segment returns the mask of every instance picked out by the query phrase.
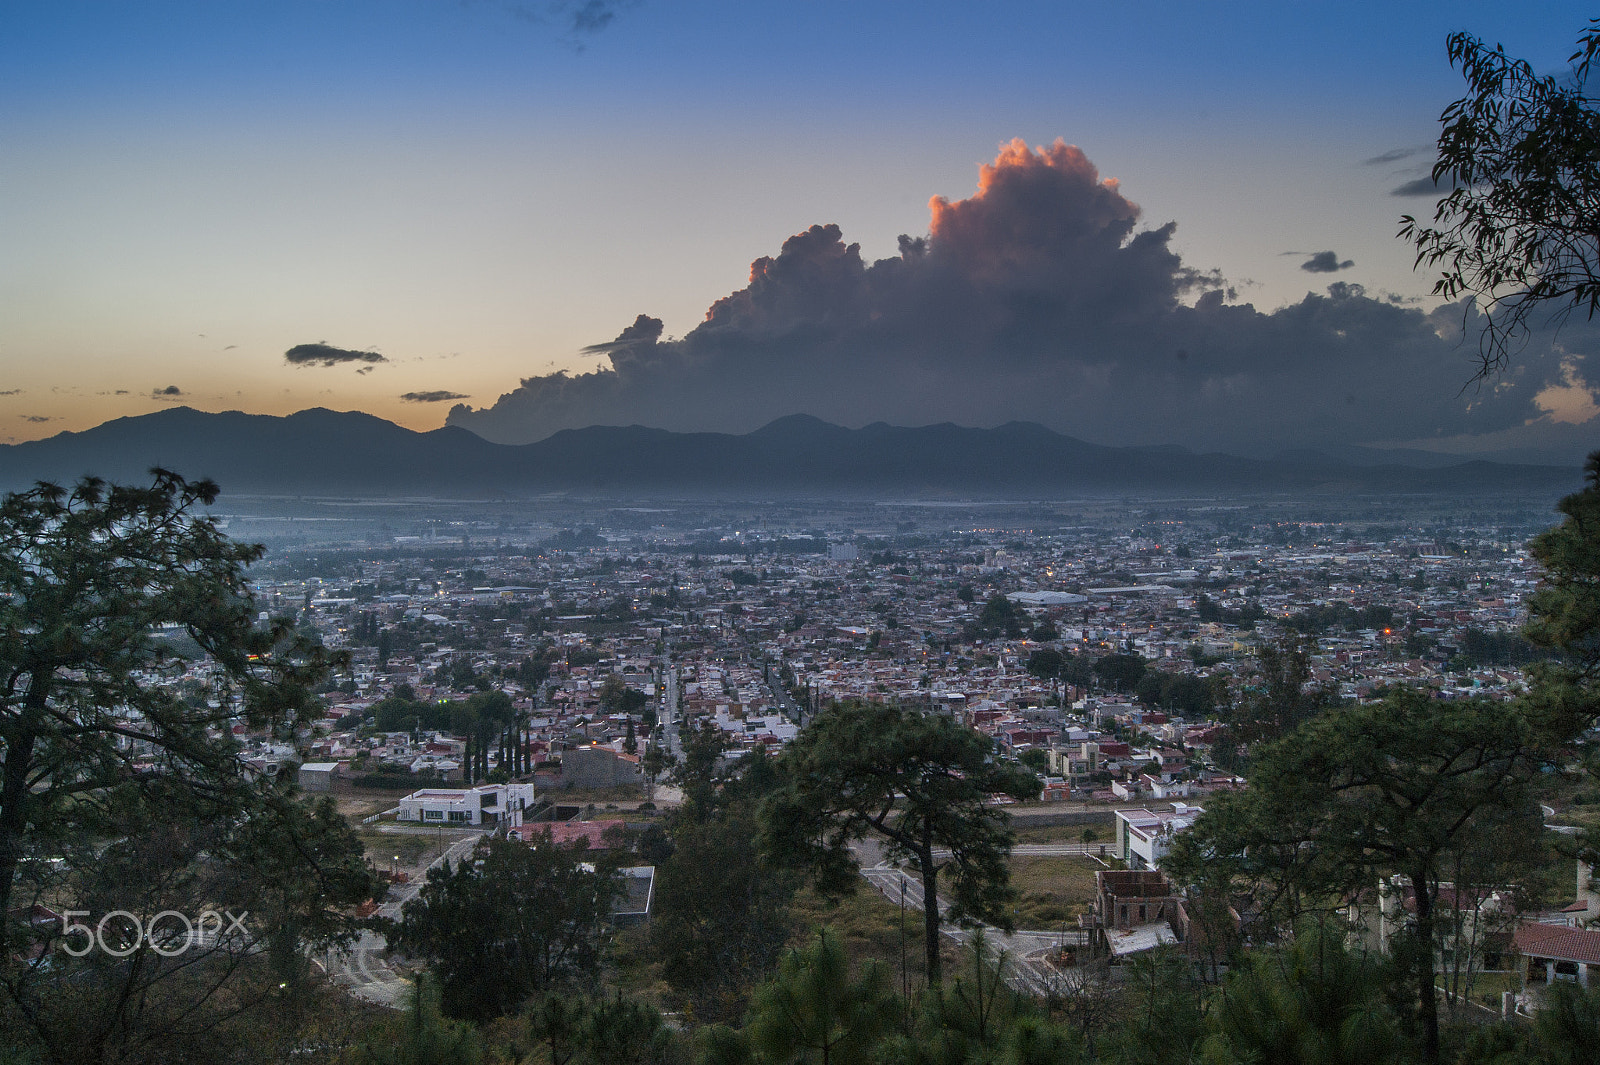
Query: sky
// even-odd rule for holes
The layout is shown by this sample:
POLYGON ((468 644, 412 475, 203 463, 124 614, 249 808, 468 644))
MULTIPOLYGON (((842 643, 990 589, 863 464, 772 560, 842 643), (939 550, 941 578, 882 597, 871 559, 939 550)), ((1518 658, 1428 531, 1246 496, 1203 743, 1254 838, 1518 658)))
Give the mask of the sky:
POLYGON ((1431 214, 1433 198, 1394 194, 1427 173, 1441 110, 1464 89, 1445 57, 1445 36, 1465 29, 1556 74, 1590 13, 1577 4, 1297 2, 953 3, 642 0, 0 1, 0 441, 31 440, 173 405, 280 415, 313 406, 366 411, 419 430, 450 423, 511 443, 590 423, 745 432, 791 412, 847 424, 1036 421, 1101 444, 1180 444, 1245 452, 1356 444, 1476 451, 1530 448, 1577 457, 1600 444, 1599 366, 1584 361, 1600 339, 1582 323, 1536 337, 1505 377, 1466 391, 1476 349, 1396 235, 1401 214, 1431 214))

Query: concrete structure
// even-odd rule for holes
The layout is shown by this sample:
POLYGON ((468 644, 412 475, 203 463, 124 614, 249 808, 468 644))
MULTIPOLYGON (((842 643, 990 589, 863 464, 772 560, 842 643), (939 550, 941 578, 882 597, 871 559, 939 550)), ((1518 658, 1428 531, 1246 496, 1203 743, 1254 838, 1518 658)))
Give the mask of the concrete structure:
POLYGON ((521 826, 523 811, 534 806, 535 791, 534 784, 512 784, 483 785, 468 789, 421 789, 400 800, 398 820, 456 826, 507 825, 513 827, 521 826))
POLYGON ((1170 851, 1172 842, 1176 835, 1190 827, 1204 810, 1197 806, 1191 806, 1183 802, 1173 802, 1171 811, 1156 812, 1148 809, 1116 810, 1116 832, 1115 855, 1126 862, 1130 870, 1158 869, 1161 861, 1170 851))
POLYGON ((1033 607, 1056 607, 1081 604, 1087 602, 1087 597, 1079 594, 1055 591, 1037 591, 1033 592, 1018 592, 1008 593, 1006 598, 1017 604, 1033 607))
POLYGON ((648 922, 652 910, 655 874, 655 866, 622 867, 619 872, 622 877, 624 892, 615 902, 612 913, 613 922, 619 927, 637 926, 648 922))
POLYGON ((1048 751, 1048 769, 1051 774, 1065 778, 1075 785, 1082 785, 1101 769, 1100 745, 1096 742, 1087 741, 1066 746, 1052 745, 1048 751))
MULTIPOLYGON (((1440 882, 1434 913, 1436 935, 1435 964, 1441 973, 1501 971, 1518 917, 1511 891, 1487 887, 1457 889, 1452 882, 1440 882)), ((1351 913, 1360 942, 1386 955, 1392 953, 1395 937, 1404 933, 1415 921, 1416 893, 1409 878, 1396 874, 1379 881, 1375 930, 1367 913, 1351 913)))
POLYGON ((334 780, 341 775, 341 764, 337 762, 307 762, 300 765, 297 772, 297 782, 304 791, 311 793, 331 792, 334 780))
POLYGON ((1102 927, 1126 929, 1157 921, 1170 921, 1176 916, 1179 898, 1165 875, 1156 870, 1097 870, 1096 875, 1096 892, 1094 907, 1102 927))
POLYGON ((1180 941, 1174 924, 1183 922, 1180 900, 1165 875, 1153 870, 1101 870, 1096 872, 1095 920, 1103 936, 1106 949, 1114 959, 1180 941))

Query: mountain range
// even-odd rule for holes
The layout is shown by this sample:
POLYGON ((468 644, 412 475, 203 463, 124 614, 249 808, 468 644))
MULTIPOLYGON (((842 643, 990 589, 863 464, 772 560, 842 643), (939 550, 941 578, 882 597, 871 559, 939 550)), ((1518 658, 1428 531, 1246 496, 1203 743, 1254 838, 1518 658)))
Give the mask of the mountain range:
POLYGON ((638 426, 567 429, 535 444, 497 445, 455 426, 419 433, 370 415, 316 408, 281 417, 176 407, 42 440, 0 446, 0 488, 15 490, 44 479, 66 484, 88 473, 115 482, 139 482, 157 465, 194 479, 209 477, 230 492, 461 498, 514 498, 560 491, 608 495, 873 496, 1053 497, 1063 494, 1251 492, 1296 490, 1430 492, 1526 490, 1562 494, 1580 487, 1579 469, 1476 461, 1430 467, 1387 460, 1383 452, 1366 452, 1357 459, 1299 450, 1269 460, 1196 452, 1179 447, 1104 447, 1020 421, 985 430, 945 424, 903 428, 879 423, 852 430, 803 415, 784 417, 748 434, 678 433, 638 426))

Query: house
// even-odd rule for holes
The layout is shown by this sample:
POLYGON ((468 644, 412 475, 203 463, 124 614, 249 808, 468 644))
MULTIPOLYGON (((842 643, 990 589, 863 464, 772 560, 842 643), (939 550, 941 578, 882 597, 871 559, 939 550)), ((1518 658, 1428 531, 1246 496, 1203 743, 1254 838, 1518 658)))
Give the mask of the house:
POLYGON ((1115 810, 1116 828, 1115 856, 1126 861, 1129 870, 1146 870, 1159 868, 1160 861, 1169 853, 1174 837, 1191 826, 1205 809, 1179 801, 1171 803, 1171 811, 1154 811, 1147 809, 1115 810))
POLYGON ((1518 927, 1512 937, 1513 946, 1524 959, 1526 978, 1529 984, 1549 984, 1561 981, 1575 982, 1586 988, 1600 975, 1600 931, 1529 922, 1518 927))
POLYGON ((1096 871, 1096 892, 1093 905, 1101 927, 1127 929, 1154 921, 1171 921, 1176 914, 1179 898, 1165 874, 1155 870, 1125 870, 1104 869, 1096 871))
POLYGON ((467 789, 421 789, 400 800, 398 820, 416 822, 471 826, 506 824, 520 826, 523 811, 534 806, 535 790, 533 783, 483 785, 467 789))
POLYGON ((1600 892, 1595 891, 1592 867, 1585 863, 1577 862, 1577 900, 1556 915, 1542 916, 1539 922, 1525 922, 1516 929, 1511 942, 1524 961, 1526 979, 1529 985, 1548 984, 1565 981, 1575 982, 1586 988, 1600 972, 1600 931, 1587 927, 1600 913, 1600 892))
MULTIPOLYGON (((1439 883, 1434 919, 1436 932, 1435 963, 1441 973, 1501 971, 1503 958, 1511 946, 1512 930, 1518 918, 1512 893, 1507 889, 1488 887, 1458 887, 1450 882, 1439 883)), ((1384 954, 1391 954, 1395 936, 1403 934, 1416 918, 1416 893, 1410 879, 1398 874, 1379 881, 1375 929, 1365 914, 1357 918, 1356 925, 1363 942, 1384 954)))

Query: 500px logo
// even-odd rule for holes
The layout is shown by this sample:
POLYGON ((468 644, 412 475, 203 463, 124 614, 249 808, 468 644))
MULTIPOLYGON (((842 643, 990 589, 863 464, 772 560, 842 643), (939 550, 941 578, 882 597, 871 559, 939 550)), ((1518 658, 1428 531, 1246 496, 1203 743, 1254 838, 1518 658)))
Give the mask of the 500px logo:
POLYGON ((93 928, 75 919, 89 916, 90 911, 66 910, 62 917, 62 949, 72 957, 82 957, 98 946, 101 951, 114 957, 127 957, 145 944, 162 957, 175 957, 184 953, 193 945, 204 942, 209 934, 217 938, 237 931, 249 935, 244 923, 248 911, 235 916, 231 911, 204 910, 193 920, 176 910, 161 911, 144 922, 135 914, 121 910, 108 911, 93 928), (80 933, 83 938, 80 946, 71 940, 80 933), (157 924, 163 924, 163 930, 158 933, 157 924), (228 923, 224 928, 224 914, 228 923))

